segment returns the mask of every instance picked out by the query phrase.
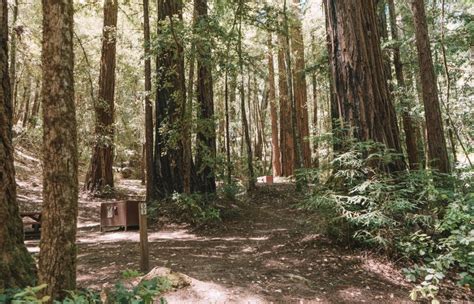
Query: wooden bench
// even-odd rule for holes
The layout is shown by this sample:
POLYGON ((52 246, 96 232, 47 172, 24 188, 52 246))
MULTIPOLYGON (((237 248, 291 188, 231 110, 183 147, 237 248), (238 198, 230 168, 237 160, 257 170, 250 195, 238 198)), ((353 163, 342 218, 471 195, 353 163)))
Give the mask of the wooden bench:
POLYGON ((35 233, 39 233, 39 230, 41 226, 41 212, 20 212, 20 215, 22 219, 24 228, 25 227, 29 227, 33 228, 35 233))

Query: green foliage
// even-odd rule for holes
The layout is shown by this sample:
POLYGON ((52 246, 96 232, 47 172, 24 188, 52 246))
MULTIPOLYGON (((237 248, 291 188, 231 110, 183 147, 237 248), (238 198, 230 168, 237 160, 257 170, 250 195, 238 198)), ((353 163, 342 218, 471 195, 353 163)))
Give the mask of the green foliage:
POLYGON ((126 279, 139 277, 140 275, 141 277, 142 273, 136 270, 131 269, 127 269, 122 272, 122 277, 126 279))
MULTIPOLYGON (((124 304, 148 304, 153 303, 153 299, 160 295, 163 292, 171 288, 171 283, 165 278, 153 278, 152 280, 148 280, 142 281, 136 286, 132 289, 127 288, 120 282, 116 284, 114 289, 109 295, 111 303, 124 304)), ((161 299, 161 302, 164 303, 164 299, 161 299)))
POLYGON ((45 296, 40 296, 39 294, 42 290, 46 288, 47 284, 43 284, 38 286, 32 287, 27 287, 24 289, 9 289, 3 292, 0 292, 0 303, 8 303, 17 304, 28 303, 35 304, 48 303, 51 297, 45 296))
POLYGON ((241 186, 237 183, 234 181, 230 182, 232 183, 224 183, 222 187, 218 189, 220 193, 225 200, 234 201, 235 201, 238 194, 243 190, 241 186))
POLYGON ((436 299, 440 283, 448 274, 453 274, 459 284, 472 286, 474 271, 474 196, 472 192, 472 171, 455 175, 443 175, 427 170, 389 174, 385 169, 397 155, 377 147, 372 143, 354 144, 348 151, 336 156, 327 169, 333 170, 332 176, 326 183, 315 186, 314 191, 300 207, 309 210, 317 210, 324 215, 327 221, 327 232, 330 236, 345 242, 349 240, 359 244, 364 244, 404 258, 415 263, 413 267, 405 269, 407 279, 414 282, 420 282, 411 293, 413 298, 420 297, 436 299), (440 186, 439 180, 446 181, 440 186))
POLYGON ((182 193, 174 193, 170 201, 172 210, 175 215, 179 215, 180 219, 186 222, 197 225, 208 224, 213 222, 220 221, 220 211, 215 206, 214 201, 214 197, 197 193, 188 194, 182 193))
MULTIPOLYGON (((167 278, 160 277, 149 280, 143 280, 136 286, 131 289, 127 288, 122 282, 118 282, 107 294, 109 303, 124 304, 150 304, 162 293, 170 289, 172 285, 167 278)), ((48 285, 43 284, 36 287, 28 287, 24 289, 13 289, 7 290, 3 293, 0 293, 0 303, 23 304, 21 303, 35 304, 48 303, 50 298, 47 296, 40 297, 38 294, 48 285)), ((99 293, 93 290, 86 289, 77 291, 67 291, 68 295, 63 301, 54 301, 55 304, 98 304, 102 303, 99 293)), ((167 303, 162 297, 159 302, 163 303, 167 303)))

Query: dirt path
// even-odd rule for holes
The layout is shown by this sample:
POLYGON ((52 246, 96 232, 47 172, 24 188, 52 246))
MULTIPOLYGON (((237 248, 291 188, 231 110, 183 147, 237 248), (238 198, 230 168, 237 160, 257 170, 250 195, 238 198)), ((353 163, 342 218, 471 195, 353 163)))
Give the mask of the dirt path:
MULTIPOLYGON (((396 270, 367 256, 338 247, 316 234, 311 233, 310 226, 302 213, 292 206, 299 200, 291 184, 276 184, 272 186, 260 186, 257 191, 237 205, 232 220, 225 220, 219 229, 194 231, 183 225, 169 224, 159 228, 153 225, 149 231, 151 266, 165 266, 188 275, 194 279, 191 286, 178 291, 169 293, 166 297, 169 303, 380 303, 401 303, 407 301, 408 289, 396 270)), ((101 201, 88 201, 83 197, 80 201, 80 216, 78 238, 78 284, 82 287, 100 288, 104 283, 118 281, 124 269, 138 269, 138 231, 120 231, 100 233, 98 223, 98 207, 101 201)), ((138 195, 141 188, 138 181, 121 181, 120 186, 125 189, 131 189, 138 195)), ((37 252, 38 240, 27 240, 31 252, 37 252)))

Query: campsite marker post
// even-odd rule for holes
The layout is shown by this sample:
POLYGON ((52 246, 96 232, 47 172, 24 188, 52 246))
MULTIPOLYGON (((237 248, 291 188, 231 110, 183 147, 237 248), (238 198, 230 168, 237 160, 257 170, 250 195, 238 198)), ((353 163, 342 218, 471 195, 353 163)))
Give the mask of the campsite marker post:
POLYGON ((140 268, 142 272, 147 273, 149 270, 149 250, 148 245, 147 222, 147 207, 146 202, 139 202, 139 213, 140 247, 140 268))

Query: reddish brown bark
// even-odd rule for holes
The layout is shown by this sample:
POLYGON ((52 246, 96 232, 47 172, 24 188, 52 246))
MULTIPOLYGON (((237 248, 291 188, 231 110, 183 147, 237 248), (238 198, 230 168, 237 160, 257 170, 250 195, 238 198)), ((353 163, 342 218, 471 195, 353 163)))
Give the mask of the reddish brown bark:
POLYGON ((113 163, 114 139, 114 105, 116 53, 116 34, 118 7, 118 0, 104 0, 104 16, 102 44, 98 100, 95 101, 95 129, 96 141, 94 147, 89 170, 86 176, 85 187, 91 191, 102 190, 105 185, 113 188, 114 184, 112 167, 113 163))
MULTIPOLYGON (((385 73, 377 26, 375 0, 339 2, 335 0, 326 0, 326 16, 329 20, 327 29, 330 43, 330 55, 335 94, 345 125, 349 128, 349 135, 361 141, 367 141, 371 140, 381 143, 397 152, 401 153, 399 133, 395 111, 391 100, 385 73)), ((403 161, 394 161, 390 166, 390 170, 399 170, 403 168, 403 161)))
POLYGON ((430 166, 444 173, 450 172, 450 165, 446 145, 446 141, 443 129, 443 125, 439 100, 436 77, 434 70, 430 44, 423 0, 411 0, 411 5, 414 23, 420 73, 422 93, 422 97, 424 105, 426 125, 428 149, 428 154, 430 166))
POLYGON ((278 129, 278 116, 276 103, 275 84, 275 79, 274 64, 273 55, 272 36, 269 32, 267 42, 268 48, 268 52, 267 56, 268 60, 268 67, 269 71, 268 78, 268 95, 270 106, 271 125, 272 139, 272 171, 274 176, 281 176, 282 172, 281 172, 280 149, 278 129))
POLYGON ((307 100, 307 88, 305 68, 305 61, 304 44, 300 13, 301 15, 300 0, 293 0, 292 11, 294 17, 291 23, 290 29, 291 37, 291 49, 294 60, 294 65, 292 73, 293 79, 294 95, 296 107, 296 126, 298 130, 300 144, 302 157, 302 165, 307 168, 311 167, 311 153, 309 137, 309 120, 307 100))

